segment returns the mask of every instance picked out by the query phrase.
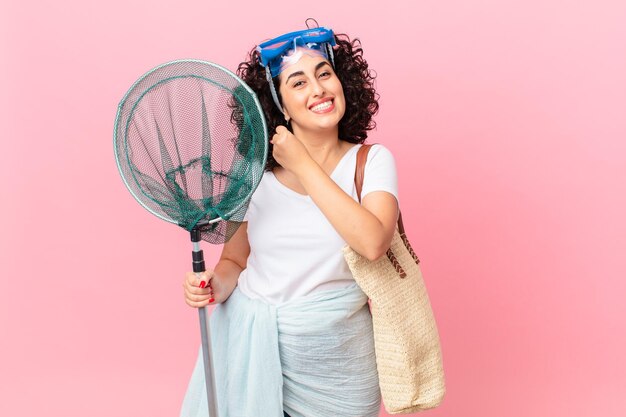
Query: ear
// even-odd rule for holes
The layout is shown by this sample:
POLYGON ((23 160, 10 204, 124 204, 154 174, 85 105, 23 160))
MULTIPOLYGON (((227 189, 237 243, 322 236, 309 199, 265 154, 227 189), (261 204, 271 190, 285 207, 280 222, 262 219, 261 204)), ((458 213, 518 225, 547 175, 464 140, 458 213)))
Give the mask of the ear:
POLYGON ((284 106, 283 107, 283 112, 286 123, 287 122, 288 124, 291 118, 288 112, 284 106))

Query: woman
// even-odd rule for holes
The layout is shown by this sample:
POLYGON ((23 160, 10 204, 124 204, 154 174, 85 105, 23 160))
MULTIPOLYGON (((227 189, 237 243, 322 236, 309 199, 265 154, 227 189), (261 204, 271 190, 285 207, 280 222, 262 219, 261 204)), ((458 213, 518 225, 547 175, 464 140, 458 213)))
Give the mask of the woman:
MULTIPOLYGON (((397 182, 394 160, 389 151, 380 145, 372 146, 366 163, 361 206, 357 199, 354 181, 357 151, 375 124, 371 118, 378 111, 377 94, 358 40, 350 41, 346 35, 335 36, 330 29, 317 28, 287 34, 260 45, 249 54, 249 60, 239 65, 238 74, 259 96, 272 137, 266 172, 252 198, 243 224, 224 247, 219 262, 199 278, 188 272, 183 284, 186 303, 194 308, 219 303, 211 318, 212 338, 220 417, 283 416, 301 417, 326 416, 378 416, 380 403, 371 321, 366 297, 355 283, 340 251, 346 244, 371 261, 385 254, 390 245, 398 215, 397 182)), ((183 403, 182 417, 207 416, 200 356, 183 403)))

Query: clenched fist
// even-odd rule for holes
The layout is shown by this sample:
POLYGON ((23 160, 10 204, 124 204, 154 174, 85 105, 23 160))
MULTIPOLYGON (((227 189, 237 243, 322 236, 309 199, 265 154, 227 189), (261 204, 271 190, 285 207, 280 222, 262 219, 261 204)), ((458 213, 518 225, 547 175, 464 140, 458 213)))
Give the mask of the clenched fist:
POLYGON ((285 169, 295 173, 296 169, 302 167, 304 162, 311 159, 311 158, 306 148, 298 138, 294 135, 284 126, 278 126, 275 133, 270 141, 273 145, 273 158, 285 169))

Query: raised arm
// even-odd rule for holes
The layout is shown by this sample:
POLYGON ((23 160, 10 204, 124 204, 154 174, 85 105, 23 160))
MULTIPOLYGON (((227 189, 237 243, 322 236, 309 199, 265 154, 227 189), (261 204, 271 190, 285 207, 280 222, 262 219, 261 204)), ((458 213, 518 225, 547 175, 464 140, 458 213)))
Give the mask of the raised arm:
POLYGON ((363 197, 361 205, 339 187, 322 169, 318 164, 312 161, 302 166, 296 173, 301 183, 315 203, 340 235, 356 252, 369 259, 374 260, 385 254, 391 243, 398 216, 398 206, 396 198, 390 193, 383 191, 372 192, 363 197))

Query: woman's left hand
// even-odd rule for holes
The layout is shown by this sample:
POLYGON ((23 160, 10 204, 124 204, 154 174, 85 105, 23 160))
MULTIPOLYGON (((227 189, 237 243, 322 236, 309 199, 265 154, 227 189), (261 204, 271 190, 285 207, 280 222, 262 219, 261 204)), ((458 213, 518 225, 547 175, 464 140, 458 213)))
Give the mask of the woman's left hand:
POLYGON ((296 169, 303 167, 303 162, 311 158, 306 148, 301 141, 284 126, 278 126, 275 133, 270 142, 273 144, 273 157, 284 169, 296 173, 296 169))

